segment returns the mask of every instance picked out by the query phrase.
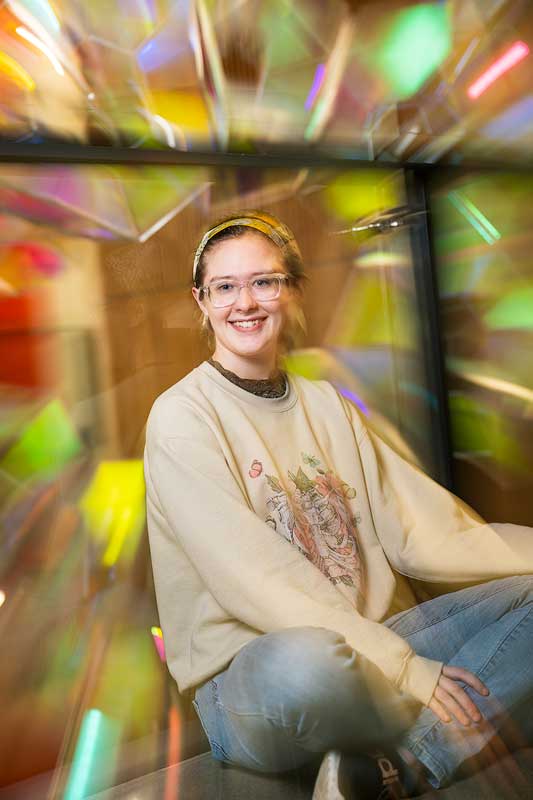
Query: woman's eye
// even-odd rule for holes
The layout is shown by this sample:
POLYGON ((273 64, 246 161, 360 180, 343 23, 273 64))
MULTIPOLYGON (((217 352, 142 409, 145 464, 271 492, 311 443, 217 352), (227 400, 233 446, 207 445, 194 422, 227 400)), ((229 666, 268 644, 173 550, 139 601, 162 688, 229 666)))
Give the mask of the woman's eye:
POLYGON ((260 288, 262 288, 267 287, 271 285, 273 281, 273 279, 267 278, 259 278, 254 281, 254 285, 260 288))
POLYGON ((222 284, 218 284, 215 286, 215 290, 220 293, 227 293, 233 290, 233 284, 228 283, 224 283, 222 284))

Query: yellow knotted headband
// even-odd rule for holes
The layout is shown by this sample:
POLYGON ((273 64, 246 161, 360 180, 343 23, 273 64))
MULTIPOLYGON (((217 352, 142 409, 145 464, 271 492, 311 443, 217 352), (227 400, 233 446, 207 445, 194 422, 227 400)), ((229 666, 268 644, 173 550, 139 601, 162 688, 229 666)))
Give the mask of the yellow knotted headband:
POLYGON ((199 263, 205 248, 208 243, 215 235, 228 228, 238 226, 246 226, 259 231, 264 234, 281 249, 290 244, 294 251, 299 255, 299 250, 293 235, 289 229, 273 216, 261 213, 261 216, 249 216, 235 217, 225 221, 215 226, 206 232, 201 241, 196 251, 193 266, 193 282, 195 278, 199 263))

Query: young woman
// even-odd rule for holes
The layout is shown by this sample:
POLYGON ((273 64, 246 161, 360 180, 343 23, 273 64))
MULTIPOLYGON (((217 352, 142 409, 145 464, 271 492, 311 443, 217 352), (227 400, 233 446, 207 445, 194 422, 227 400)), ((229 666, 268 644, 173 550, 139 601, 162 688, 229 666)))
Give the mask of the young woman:
POLYGON ((448 783, 462 762, 486 749, 499 730, 513 746, 531 723, 533 628, 533 539, 527 527, 485 524, 440 486, 402 459, 365 426, 356 409, 329 384, 288 376, 279 369, 279 358, 301 316, 302 261, 291 231, 272 215, 251 211, 225 220, 204 234, 194 258, 193 293, 214 341, 214 355, 158 398, 149 417, 145 457, 148 523, 157 597, 169 668, 181 691, 195 689, 195 706, 216 758, 260 771, 282 771, 301 766, 324 754, 314 798, 393 797, 448 783), (409 579, 423 582, 428 598, 444 585, 458 589, 417 604, 409 579))

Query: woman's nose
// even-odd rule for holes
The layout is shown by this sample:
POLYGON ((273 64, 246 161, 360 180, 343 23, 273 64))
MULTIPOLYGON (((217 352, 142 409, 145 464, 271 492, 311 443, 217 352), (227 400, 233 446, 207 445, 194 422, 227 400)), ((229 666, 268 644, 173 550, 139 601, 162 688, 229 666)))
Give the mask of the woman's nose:
POLYGON ((242 309, 248 309, 256 306, 256 301, 251 291, 249 286, 243 285, 240 289, 238 298, 236 302, 237 306, 242 309))

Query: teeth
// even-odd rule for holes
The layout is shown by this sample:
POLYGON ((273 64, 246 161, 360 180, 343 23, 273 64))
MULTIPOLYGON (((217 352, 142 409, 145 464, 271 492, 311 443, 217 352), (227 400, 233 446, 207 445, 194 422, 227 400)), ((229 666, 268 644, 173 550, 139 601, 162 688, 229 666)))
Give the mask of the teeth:
POLYGON ((260 324, 261 320, 251 320, 249 321, 238 321, 231 323, 234 325, 240 328, 244 328, 248 329, 251 328, 256 327, 260 324))

